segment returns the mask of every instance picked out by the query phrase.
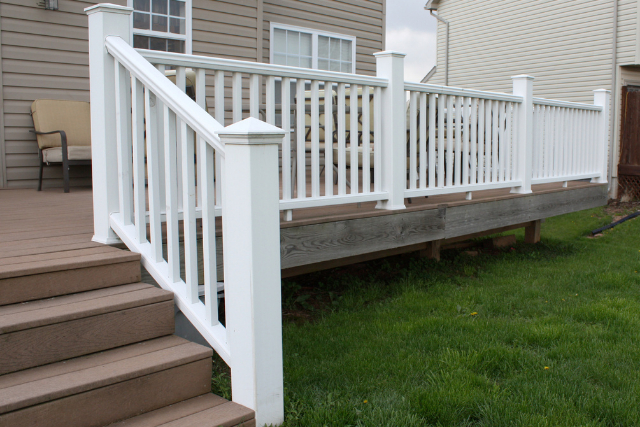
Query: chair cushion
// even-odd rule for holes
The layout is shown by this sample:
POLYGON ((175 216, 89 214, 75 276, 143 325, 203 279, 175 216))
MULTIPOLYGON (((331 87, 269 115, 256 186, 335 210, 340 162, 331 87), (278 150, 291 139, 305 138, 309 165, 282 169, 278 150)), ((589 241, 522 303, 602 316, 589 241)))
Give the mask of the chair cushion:
MULTIPOLYGON (((35 130, 39 132, 47 132, 61 130, 66 132, 68 146, 90 146, 91 142, 90 117, 90 104, 86 102, 62 100, 39 99, 32 102, 31 109, 35 130)), ((37 135, 38 146, 42 149, 62 146, 60 134, 54 134, 50 135, 37 135)))
MULTIPOLYGON (((91 146, 68 146, 68 160, 91 160, 91 146)), ((62 149, 59 147, 55 147, 42 150, 43 158, 44 163, 62 163, 62 149)))

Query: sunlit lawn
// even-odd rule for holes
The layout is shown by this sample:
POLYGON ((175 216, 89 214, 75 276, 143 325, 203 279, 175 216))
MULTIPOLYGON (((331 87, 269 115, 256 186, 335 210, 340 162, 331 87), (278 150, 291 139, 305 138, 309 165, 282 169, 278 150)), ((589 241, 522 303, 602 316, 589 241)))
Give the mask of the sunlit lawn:
POLYGON ((491 253, 482 250, 476 258, 459 251, 445 251, 441 262, 404 256, 284 281, 283 293, 284 307, 284 357, 286 426, 618 426, 640 425, 640 219, 629 221, 595 239, 586 238, 589 231, 611 221, 601 208, 546 220, 542 230, 542 244, 524 245, 521 232, 514 249, 491 253))

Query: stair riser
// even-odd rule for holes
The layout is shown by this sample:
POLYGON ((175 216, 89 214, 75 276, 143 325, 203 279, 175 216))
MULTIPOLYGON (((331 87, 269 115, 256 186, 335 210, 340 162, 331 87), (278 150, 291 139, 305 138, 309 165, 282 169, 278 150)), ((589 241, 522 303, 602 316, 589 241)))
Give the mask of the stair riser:
POLYGON ((46 326, 0 335, 0 375, 45 364, 51 363, 159 337, 174 334, 174 301, 162 302, 46 326))
POLYGON ((0 305, 5 305, 40 299, 98 289, 138 282, 141 278, 141 268, 139 260, 126 262, 67 270, 0 279, 0 305))
POLYGON ((211 358, 206 358, 194 362, 123 382, 8 413, 0 416, 0 427, 25 427, 29 426, 50 427, 69 426, 98 427, 147 412, 210 392, 211 382, 211 358))

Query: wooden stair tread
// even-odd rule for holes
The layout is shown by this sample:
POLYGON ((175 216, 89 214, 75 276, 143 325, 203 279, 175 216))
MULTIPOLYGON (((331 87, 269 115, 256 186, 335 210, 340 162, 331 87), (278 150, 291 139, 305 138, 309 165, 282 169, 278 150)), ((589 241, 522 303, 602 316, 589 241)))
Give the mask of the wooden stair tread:
POLYGON ((86 246, 91 247, 95 245, 101 245, 100 243, 92 242, 92 233, 86 233, 84 234, 78 234, 56 237, 44 237, 13 242, 9 245, 0 245, 0 254, 10 254, 15 251, 27 249, 35 249, 51 247, 56 247, 60 245, 81 243, 85 243, 92 246, 86 246))
POLYGON ((0 378, 0 414, 59 399, 156 373, 212 357, 212 349, 178 338, 181 342, 163 339, 148 341, 152 345, 135 344, 62 362, 5 375, 0 378))
POLYGON ((23 276, 82 268, 104 265, 108 265, 130 261, 140 261, 140 255, 138 254, 114 248, 109 248, 106 252, 95 254, 91 253, 84 255, 78 255, 72 258, 68 258, 48 260, 36 261, 24 264, 6 265, 0 265, 0 279, 4 279, 23 276))
POLYGON ((147 284, 133 284, 63 296, 49 299, 0 307, 0 335, 4 334, 78 319, 165 301, 172 301, 174 297, 172 293, 147 284))
POLYGON ((240 425, 246 426, 255 425, 254 418, 254 411, 236 403, 230 402, 223 398, 212 394, 206 394, 144 414, 112 424, 108 427, 175 427, 179 426, 216 427, 220 426, 229 427, 240 425))
POLYGON ((107 253, 113 253, 113 248, 105 245, 89 248, 82 248, 67 250, 59 250, 48 252, 23 255, 17 255, 10 257, 0 257, 0 267, 4 266, 24 264, 28 263, 30 264, 43 261, 60 260, 67 258, 74 258, 79 256, 83 256, 107 253))
POLYGON ((101 247, 105 246, 97 242, 87 241, 79 241, 81 242, 59 243, 54 245, 44 246, 25 247, 25 248, 9 250, 0 250, 0 262, 7 258, 22 257, 32 255, 71 251, 80 249, 101 247))

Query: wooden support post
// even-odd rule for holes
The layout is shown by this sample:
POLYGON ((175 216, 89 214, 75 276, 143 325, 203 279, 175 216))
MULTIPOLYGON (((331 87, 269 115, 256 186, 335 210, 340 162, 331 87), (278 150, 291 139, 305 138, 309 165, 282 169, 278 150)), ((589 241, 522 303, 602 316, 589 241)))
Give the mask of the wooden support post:
POLYGON ((392 210, 405 209, 404 196, 407 181, 406 172, 406 115, 404 81, 404 60, 405 54, 391 51, 374 53, 376 61, 377 76, 388 79, 388 86, 382 90, 382 190, 388 192, 389 196, 388 200, 381 200, 375 208, 392 210))
POLYGON ((515 117, 514 118, 517 123, 517 132, 514 136, 514 152, 515 178, 523 183, 521 186, 515 187, 510 191, 513 193, 526 194, 532 192, 531 188, 532 172, 533 146, 533 77, 524 75, 512 77, 513 83, 513 94, 523 97, 523 101, 519 106, 515 117))
POLYGON ((532 225, 525 227, 525 243, 534 244, 540 242, 541 238, 541 226, 542 220, 535 220, 532 225))
POLYGON ((225 147, 225 164, 222 195, 223 205, 224 266, 227 328, 231 365, 232 391, 233 401, 256 411, 256 425, 280 425, 284 420, 282 332, 281 315, 281 285, 278 155, 278 147, 285 134, 282 130, 252 117, 227 127, 218 133, 225 147))
POLYGON ((115 69, 114 58, 106 51, 105 40, 106 36, 119 36, 129 44, 132 8, 108 4, 98 4, 84 9, 88 15, 89 33, 90 94, 91 108, 91 135, 93 198, 94 232, 93 241, 105 244, 114 244, 122 242, 110 227, 110 214, 119 211, 118 166, 116 140, 115 69))
POLYGON ((426 243, 426 248, 420 251, 420 256, 430 259, 434 259, 440 261, 441 240, 435 240, 426 243))

